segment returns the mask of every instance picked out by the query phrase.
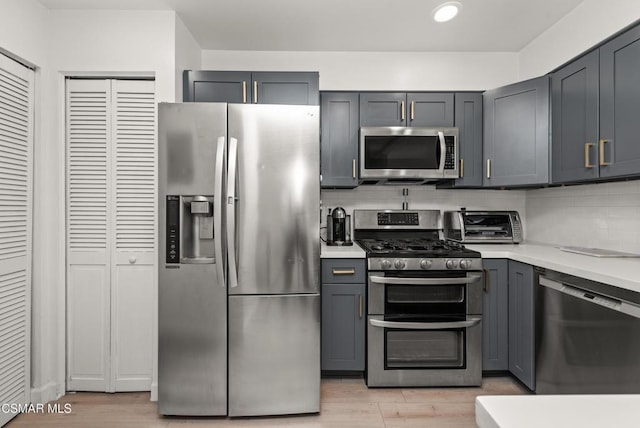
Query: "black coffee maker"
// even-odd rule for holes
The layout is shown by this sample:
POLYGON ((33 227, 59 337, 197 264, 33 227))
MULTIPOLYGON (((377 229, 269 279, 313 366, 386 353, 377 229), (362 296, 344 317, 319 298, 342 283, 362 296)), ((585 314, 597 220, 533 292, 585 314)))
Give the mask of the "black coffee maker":
POLYGON ((346 211, 341 207, 337 207, 327 215, 327 245, 336 246, 348 246, 353 245, 351 238, 351 226, 350 222, 351 216, 346 214, 346 211))

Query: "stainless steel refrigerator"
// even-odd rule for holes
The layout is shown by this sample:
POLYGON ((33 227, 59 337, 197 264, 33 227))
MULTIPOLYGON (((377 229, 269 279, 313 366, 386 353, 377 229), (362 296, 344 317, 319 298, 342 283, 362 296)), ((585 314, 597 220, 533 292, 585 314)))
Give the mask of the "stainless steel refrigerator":
POLYGON ((159 342, 158 383, 159 413, 167 415, 215 415, 246 416, 310 413, 319 412, 320 388, 319 208, 319 111, 317 106, 253 105, 214 103, 161 104, 159 108, 159 342))

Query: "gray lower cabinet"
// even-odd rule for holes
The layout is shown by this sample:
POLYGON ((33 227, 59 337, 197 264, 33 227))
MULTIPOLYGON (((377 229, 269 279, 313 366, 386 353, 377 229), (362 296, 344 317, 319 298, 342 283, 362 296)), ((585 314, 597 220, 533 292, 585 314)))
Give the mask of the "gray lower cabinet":
POLYGON ((527 386, 530 390, 535 390, 535 320, 534 273, 533 266, 510 260, 509 265, 509 312, 509 371, 527 386))
POLYGON ((640 174, 640 121, 637 116, 640 109, 640 26, 636 26, 600 47, 600 136, 601 142, 600 177, 618 177, 640 174))
POLYGON ((549 77, 545 76, 491 90, 484 92, 484 178, 483 183, 485 187, 525 186, 547 184, 549 179, 549 77))
POLYGON ((319 105, 319 74, 315 72, 266 72, 190 70, 185 70, 183 76, 183 101, 188 102, 218 102, 274 104, 319 105))
POLYGON ((322 304, 321 339, 321 370, 326 371, 364 371, 365 367, 366 288, 365 281, 365 259, 322 259, 322 283, 321 300, 322 304))
POLYGON ((483 302, 483 371, 505 371, 509 370, 508 328, 509 324, 508 312, 509 280, 508 259, 484 259, 483 263, 485 279, 483 302))
POLYGON ((599 132, 598 125, 599 51, 596 50, 573 62, 552 74, 551 79, 552 105, 552 169, 551 182, 556 183, 575 182, 593 179, 599 177, 598 140, 599 132))
POLYGON ((416 126, 451 127, 454 123, 454 93, 426 92, 407 93, 401 92, 361 92, 360 97, 360 126, 416 126))
POLYGON ((351 92, 321 92, 321 171, 323 188, 353 188, 358 186, 358 172, 359 168, 358 153, 359 139, 359 94, 351 92))

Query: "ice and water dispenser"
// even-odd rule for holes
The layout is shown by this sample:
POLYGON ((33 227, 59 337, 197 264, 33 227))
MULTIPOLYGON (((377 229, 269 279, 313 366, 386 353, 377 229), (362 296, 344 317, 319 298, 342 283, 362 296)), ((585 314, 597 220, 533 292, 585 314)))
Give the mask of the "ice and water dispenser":
POLYGON ((166 203, 166 225, 167 229, 166 250, 166 263, 199 264, 215 263, 214 254, 214 229, 213 196, 198 196, 168 195, 166 203))

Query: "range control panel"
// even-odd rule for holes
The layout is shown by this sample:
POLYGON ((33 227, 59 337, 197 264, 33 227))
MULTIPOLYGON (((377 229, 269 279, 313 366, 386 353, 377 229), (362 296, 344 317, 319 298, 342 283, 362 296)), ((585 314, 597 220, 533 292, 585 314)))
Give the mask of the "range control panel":
POLYGON ((379 212, 377 215, 378 221, 378 225, 383 226, 394 226, 399 225, 403 226, 407 225, 412 226, 419 226, 419 216, 417 212, 379 212))

